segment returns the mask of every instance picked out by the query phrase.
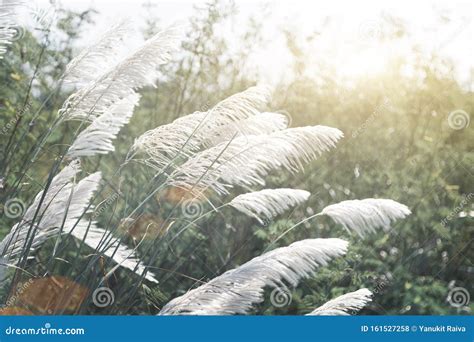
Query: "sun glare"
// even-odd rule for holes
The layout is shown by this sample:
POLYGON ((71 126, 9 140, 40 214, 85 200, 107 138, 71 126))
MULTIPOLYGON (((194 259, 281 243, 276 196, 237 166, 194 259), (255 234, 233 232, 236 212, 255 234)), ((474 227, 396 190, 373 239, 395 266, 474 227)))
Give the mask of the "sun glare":
POLYGON ((343 52, 345 53, 333 62, 336 64, 336 69, 339 75, 344 78, 355 78, 367 76, 373 76, 382 72, 383 72, 387 64, 386 56, 380 50, 375 47, 367 49, 343 52))

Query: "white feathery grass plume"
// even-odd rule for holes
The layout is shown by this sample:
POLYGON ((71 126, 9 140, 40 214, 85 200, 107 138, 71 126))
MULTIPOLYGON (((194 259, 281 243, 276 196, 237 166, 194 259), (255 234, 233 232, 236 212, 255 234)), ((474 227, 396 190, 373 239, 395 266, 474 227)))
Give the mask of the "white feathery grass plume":
POLYGON ((245 314, 251 309, 253 304, 262 302, 264 298, 264 287, 269 286, 281 288, 286 288, 288 283, 295 288, 301 278, 308 277, 320 266, 326 266, 331 259, 346 254, 348 242, 340 239, 309 239, 296 242, 286 247, 278 248, 253 259, 237 268, 230 270, 206 283, 169 302, 161 309, 160 315, 216 315, 245 314))
MULTIPOLYGON (((79 181, 75 187, 72 183, 68 183, 61 189, 63 198, 59 201, 56 196, 48 209, 48 215, 52 214, 47 223, 44 222, 44 214, 40 224, 41 232, 49 225, 50 227, 61 226, 65 211, 67 210, 67 214, 61 234, 69 234, 81 240, 92 249, 96 249, 100 246, 104 247, 103 254, 110 258, 116 263, 130 270, 135 271, 140 276, 145 269, 138 258, 136 258, 135 252, 123 244, 119 244, 120 239, 115 238, 102 228, 96 227, 96 223, 82 218, 91 200, 101 181, 101 172, 96 172, 79 181)), ((152 273, 148 272, 146 276, 147 279, 156 283, 157 281, 152 273)), ((42 242, 51 235, 58 231, 56 229, 46 233, 42 239, 42 242)))
MULTIPOLYGON (((94 250, 99 248, 105 255, 121 266, 135 272, 140 276, 145 269, 141 262, 136 256, 135 252, 122 243, 120 243, 120 239, 113 236, 108 232, 102 228, 97 227, 95 223, 80 217, 84 214, 86 208, 91 199, 93 194, 97 189, 101 180, 101 172, 96 172, 83 179, 74 187, 68 210, 68 216, 62 232, 64 234, 70 234, 80 240, 94 250)), ((156 283, 158 282, 152 272, 147 272, 146 279, 156 283)))
POLYGON ((235 136, 246 136, 268 134, 288 128, 289 121, 287 116, 279 113, 265 112, 250 117, 246 119, 235 122, 216 128, 210 132, 209 136, 205 144, 208 148, 221 142, 230 140, 235 136))
MULTIPOLYGON (((89 247, 102 253, 113 260, 117 264, 135 273, 140 277, 145 270, 145 267, 136 255, 135 251, 124 244, 120 242, 120 238, 116 238, 103 228, 96 227, 93 222, 89 227, 89 222, 86 221, 76 227, 71 233, 74 237, 88 245, 89 247)), ((148 271, 145 278, 151 282, 158 283, 153 272, 148 271)))
POLYGON ((178 169, 172 172, 168 180, 169 185, 191 190, 197 186, 201 189, 210 188, 220 194, 228 194, 228 189, 236 185, 246 187, 265 184, 264 177, 272 170, 283 168, 293 172, 303 169, 303 164, 315 159, 324 152, 335 146, 336 142, 343 136, 342 132, 334 128, 323 126, 309 126, 305 127, 291 128, 267 135, 249 136, 235 138, 229 142, 225 142, 198 153, 191 159, 182 164, 178 169))
POLYGON ((28 233, 32 224, 35 234, 31 248, 35 249, 48 238, 58 233, 60 227, 63 226, 63 231, 67 231, 71 229, 84 212, 88 205, 91 197, 96 188, 95 180, 101 174, 94 174, 84 179, 76 185, 74 182, 76 175, 80 170, 80 165, 78 161, 74 160, 53 178, 47 191, 43 198, 43 191, 37 194, 33 202, 25 212, 20 222, 14 225, 9 234, 4 238, 0 244, 0 254, 9 258, 13 258, 21 252, 25 244, 28 233))
POLYGON ((116 137, 122 127, 128 123, 133 114, 134 108, 139 102, 140 96, 136 92, 113 104, 102 114, 98 117, 85 129, 79 134, 68 150, 67 155, 72 158, 87 156, 92 156, 98 154, 106 154, 115 150, 114 146, 112 142, 116 137))
POLYGON ((80 54, 68 63, 62 79, 66 84, 74 84, 78 86, 82 86, 94 80, 112 65, 117 63, 119 49, 123 42, 125 37, 130 34, 133 30, 130 20, 122 20, 111 26, 98 40, 88 47, 83 50, 80 54))
POLYGON ((196 132, 202 125, 206 112, 196 112, 179 118, 168 124, 160 126, 152 130, 147 131, 135 140, 132 149, 138 151, 145 151, 151 159, 152 165, 159 169, 163 168, 171 163, 172 159, 180 155, 184 157, 190 157, 194 151, 199 150, 202 142, 195 137, 196 132))
MULTIPOLYGON (((101 180, 101 173, 97 172, 88 176, 77 183, 72 190, 71 198, 69 202, 63 203, 63 207, 58 211, 56 221, 59 222, 64 214, 65 208, 67 208, 67 217, 61 234, 70 234, 80 240, 93 249, 102 247, 105 255, 121 266, 136 272, 140 276, 145 269, 140 260, 136 258, 135 251, 130 249, 125 245, 119 243, 120 239, 114 237, 105 230, 96 226, 96 222, 90 222, 87 219, 81 218, 99 185, 101 180)), ((146 276, 147 279, 156 283, 157 281, 152 273, 148 272, 146 276)))
POLYGON ((389 199, 378 199, 370 198, 361 200, 349 200, 345 201, 325 207, 320 214, 329 216, 337 223, 341 224, 349 232, 354 231, 362 237, 366 234, 375 232, 379 228, 389 231, 391 223, 399 219, 403 219, 411 213, 408 207, 393 200, 389 199))
MULTIPOLYGON (((230 123, 246 119, 260 113, 260 109, 267 104, 271 97, 271 91, 268 86, 260 85, 251 87, 239 93, 237 93, 221 101, 206 113, 208 118, 205 122, 209 131, 210 130, 227 125, 230 123)), ((207 135, 207 132, 201 132, 203 136, 207 135)))
POLYGON ((310 194, 308 191, 296 189, 281 188, 279 189, 266 189, 259 191, 242 194, 234 198, 229 204, 231 206, 247 215, 255 218, 262 224, 264 224, 264 220, 270 220, 292 207, 296 206, 304 202, 309 198, 310 194))
MULTIPOLYGON (((270 97, 270 91, 268 87, 262 86, 254 86, 240 93, 235 94, 225 99, 206 112, 196 112, 179 118, 168 124, 160 126, 152 130, 146 132, 135 141, 133 148, 136 150, 145 151, 150 157, 154 165, 158 168, 162 168, 170 163, 173 158, 180 154, 185 157, 189 157, 195 152, 205 145, 209 146, 209 140, 229 130, 230 126, 234 123, 251 118, 259 113, 259 109, 267 103, 270 97)), ((259 133, 266 133, 268 129, 263 130, 261 124, 257 127, 258 121, 253 122, 254 130, 259 133)), ((284 126, 279 122, 275 124, 276 118, 267 125, 275 126, 279 123, 279 127, 284 126)), ((269 114, 264 116, 268 118, 269 114)))
POLYGON ((115 102, 130 95, 137 89, 148 85, 154 86, 159 74, 158 67, 163 64, 169 61, 171 57, 171 53, 178 49, 178 43, 179 31, 176 26, 160 32, 145 42, 139 49, 84 87, 69 97, 58 114, 65 119, 91 120, 103 113, 115 102))
POLYGON ((21 0, 1 0, 0 3, 0 59, 3 59, 3 55, 7 52, 7 46, 11 44, 13 40, 18 33, 18 17, 18 10, 20 6, 24 5, 25 1, 21 0))
MULTIPOLYGON (((75 184, 74 179, 80 170, 79 160, 75 160, 54 177, 41 205, 42 191, 37 195, 32 205, 26 210, 22 220, 13 227, 11 231, 0 243, 0 254, 3 265, 0 265, 0 275, 5 275, 6 264, 13 262, 24 248, 30 227, 39 206, 39 210, 34 225, 35 233, 31 246, 31 250, 38 248, 43 242, 57 234, 70 234, 83 241, 86 231, 88 231, 84 243, 96 250, 102 238, 108 232, 96 226, 95 222, 90 222, 82 216, 91 211, 87 209, 94 193, 98 188, 101 178, 100 172, 93 173, 75 184)), ((112 241, 109 237, 104 254, 112 259, 118 264, 133 271, 137 266, 136 273, 140 275, 145 268, 136 257, 134 251, 122 244, 118 246, 118 240, 112 241)), ((148 273, 146 278, 153 282, 157 282, 152 273, 148 273)))
POLYGON ((321 306, 317 308, 307 315, 337 316, 346 316, 350 315, 347 311, 358 311, 362 309, 367 303, 371 302, 372 292, 367 289, 368 288, 364 288, 356 291, 345 294, 338 297, 327 302, 321 306))

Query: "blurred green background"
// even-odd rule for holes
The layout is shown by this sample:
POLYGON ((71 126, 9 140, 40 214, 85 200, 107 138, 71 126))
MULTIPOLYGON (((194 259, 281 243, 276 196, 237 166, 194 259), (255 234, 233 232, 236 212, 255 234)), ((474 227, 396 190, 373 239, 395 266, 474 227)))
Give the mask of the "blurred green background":
MULTIPOLYGON (((447 296, 454 287, 463 287, 473 294, 474 266, 472 198, 474 180, 473 125, 465 122, 456 128, 449 114, 460 110, 470 119, 474 103, 473 93, 455 79, 452 62, 436 54, 423 52, 415 45, 410 47, 412 59, 392 58, 381 72, 356 77, 346 82, 338 76, 337 67, 309 53, 306 44, 317 39, 317 35, 301 36, 287 27, 279 27, 286 37, 286 49, 292 59, 283 79, 274 82, 274 96, 268 110, 288 112, 293 127, 322 124, 339 128, 345 135, 336 148, 305 168, 305 172, 294 175, 276 171, 269 179, 268 187, 292 187, 309 190, 312 194, 309 201, 292 212, 262 226, 230 209, 209 216, 170 244, 162 237, 165 229, 179 229, 181 212, 175 206, 182 196, 175 188, 158 194, 144 207, 140 221, 129 231, 119 231, 130 245, 137 243, 148 225, 156 230, 155 238, 143 243, 140 252, 145 260, 152 260, 160 285, 141 287, 133 298, 117 297, 117 303, 110 313, 154 314, 169 300, 183 293, 201 281, 206 281, 261 254, 287 228, 326 206, 343 200, 375 197, 393 199, 407 205, 414 214, 396 223, 390 233, 379 232, 364 239, 351 235, 329 220, 313 220, 286 235, 277 245, 282 246, 300 239, 315 237, 342 237, 352 242, 347 257, 333 262, 302 283, 292 294, 292 303, 281 308, 273 307, 268 299, 255 309, 257 314, 299 314, 308 312, 328 299, 365 286, 375 293, 374 300, 362 314, 423 314, 444 315, 472 313, 472 300, 464 307, 451 306, 447 296)), ((163 68, 157 88, 141 90, 142 99, 130 124, 123 129, 116 142, 116 153, 86 161, 84 169, 90 172, 99 169, 104 172, 107 186, 98 203, 120 189, 120 200, 115 201, 113 213, 108 211, 99 218, 100 225, 117 224, 142 198, 153 172, 139 165, 132 165, 124 170, 119 180, 114 175, 134 139, 144 132, 188 113, 207 109, 226 97, 261 81, 257 73, 248 72, 252 47, 261 43, 261 17, 249 18, 244 33, 232 38, 240 43, 232 46, 219 33, 219 25, 236 17, 238 6, 219 0, 194 9, 180 55, 163 68)), ((76 126, 68 124, 59 127, 21 181, 17 182, 28 160, 31 146, 51 123, 68 94, 68 89, 58 90, 56 82, 67 63, 78 51, 76 43, 81 36, 84 26, 93 24, 98 17, 93 10, 79 13, 61 9, 50 36, 25 31, 22 38, 14 43, 0 65, 0 125, 9 133, 17 115, 22 119, 11 142, 9 134, 0 134, 1 146, 22 142, 2 167, 0 193, 4 199, 12 196, 10 189, 17 187, 16 195, 27 203, 38 191, 56 157, 60 154, 76 126)), ((108 285, 125 294, 134 284, 134 276, 119 270, 108 285)), ((72 275, 80 271, 58 261, 48 274, 72 275)), ((396 40, 409 34, 394 22, 386 21, 397 34, 385 39, 396 40)), ((161 23, 150 18, 143 33, 145 37, 160 29, 161 23)), ((1 215, 0 230, 2 237, 16 221, 1 215)), ((67 260, 75 258, 73 241, 60 255, 67 260)), ((49 251, 46 245, 35 258, 41 263, 49 251)), ((210 201, 220 204, 230 200, 211 196, 210 201)), ((104 312, 81 308, 86 313, 104 312)), ((41 275, 45 270, 38 266, 35 270, 41 275)))

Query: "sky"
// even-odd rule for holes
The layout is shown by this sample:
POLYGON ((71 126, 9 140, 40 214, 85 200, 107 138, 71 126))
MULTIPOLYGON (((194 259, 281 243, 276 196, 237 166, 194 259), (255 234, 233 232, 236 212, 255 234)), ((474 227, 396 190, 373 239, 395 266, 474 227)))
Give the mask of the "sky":
MULTIPOLYGON (((382 72, 388 60, 395 55, 410 54, 409 46, 415 42, 425 52, 435 51, 439 54, 452 60, 456 66, 456 77, 463 84, 473 89, 472 79, 474 35, 473 23, 474 1, 400 1, 375 1, 363 0, 355 1, 279 0, 269 1, 235 0, 239 13, 235 21, 222 28, 222 33, 232 46, 236 35, 244 31, 247 18, 253 16, 263 21, 263 34, 267 41, 264 46, 256 47, 252 54, 252 63, 265 82, 273 82, 281 78, 291 59, 285 47, 285 41, 280 29, 285 27, 297 32, 300 42, 309 56, 331 63, 342 77, 353 78, 382 72), (398 18, 410 35, 410 40, 399 39, 395 42, 380 43, 376 40, 389 35, 388 27, 384 19, 387 15, 398 18), (316 35, 318 39, 310 41, 305 37, 316 35)), ((193 13, 193 7, 205 3, 205 1, 176 0, 172 1, 144 0, 61 0, 59 5, 76 10, 83 10, 93 7, 100 13, 96 16, 97 25, 89 28, 80 44, 89 42, 120 18, 132 18, 137 26, 143 25, 143 17, 150 16, 158 18, 161 24, 166 26, 175 23, 185 24, 187 20, 193 13)), ((49 0, 34 0, 37 7, 49 7, 49 0)))

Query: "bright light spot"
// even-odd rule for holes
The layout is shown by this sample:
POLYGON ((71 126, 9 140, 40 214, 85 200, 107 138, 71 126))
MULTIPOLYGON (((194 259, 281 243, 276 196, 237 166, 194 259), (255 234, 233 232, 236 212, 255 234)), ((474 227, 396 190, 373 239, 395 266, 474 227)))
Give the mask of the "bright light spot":
POLYGON ((344 55, 335 60, 337 73, 344 78, 356 78, 364 76, 372 76, 381 73, 385 70, 387 63, 387 59, 380 51, 375 48, 368 49, 357 51, 344 51, 344 55))

